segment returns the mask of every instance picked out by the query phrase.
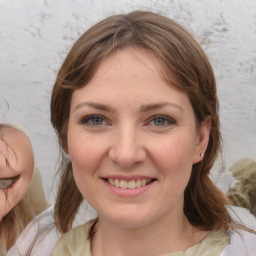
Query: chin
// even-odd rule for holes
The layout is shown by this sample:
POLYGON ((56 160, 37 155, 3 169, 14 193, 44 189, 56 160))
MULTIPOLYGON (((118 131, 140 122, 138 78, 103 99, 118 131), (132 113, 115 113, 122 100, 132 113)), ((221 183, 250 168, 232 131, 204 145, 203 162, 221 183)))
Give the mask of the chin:
POLYGON ((143 220, 136 219, 135 221, 134 217, 132 220, 131 217, 127 218, 122 218, 110 220, 113 225, 125 228, 139 228, 145 225, 145 222, 144 224, 143 220))
MULTIPOLYGON (((102 216, 103 218, 104 219, 113 225, 126 228, 138 228, 143 226, 147 224, 150 220, 149 214, 143 214, 142 212, 138 211, 134 212, 128 211, 120 211, 119 215, 116 211, 113 215, 113 212, 104 216, 102 216)), ((99 217, 101 218, 100 214, 99 217)))

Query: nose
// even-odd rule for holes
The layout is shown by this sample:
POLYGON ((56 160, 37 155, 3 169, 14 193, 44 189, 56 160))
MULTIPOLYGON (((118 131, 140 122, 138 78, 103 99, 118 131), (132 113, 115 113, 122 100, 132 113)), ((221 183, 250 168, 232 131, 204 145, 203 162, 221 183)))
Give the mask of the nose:
POLYGON ((127 126, 117 130, 113 139, 111 143, 111 147, 109 151, 109 158, 121 167, 124 168, 129 168, 137 165, 145 160, 147 156, 146 151, 143 145, 141 137, 139 133, 136 129, 132 127, 127 126))

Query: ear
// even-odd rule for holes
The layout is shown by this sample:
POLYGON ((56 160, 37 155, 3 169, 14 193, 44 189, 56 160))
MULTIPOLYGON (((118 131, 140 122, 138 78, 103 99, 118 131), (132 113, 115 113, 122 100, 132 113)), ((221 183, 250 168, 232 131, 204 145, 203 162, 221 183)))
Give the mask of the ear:
POLYGON ((210 132, 211 126, 211 117, 209 116, 207 116, 203 122, 202 121, 198 129, 198 136, 197 138, 195 152, 193 160, 193 164, 194 164, 202 160, 203 157, 208 145, 210 132))

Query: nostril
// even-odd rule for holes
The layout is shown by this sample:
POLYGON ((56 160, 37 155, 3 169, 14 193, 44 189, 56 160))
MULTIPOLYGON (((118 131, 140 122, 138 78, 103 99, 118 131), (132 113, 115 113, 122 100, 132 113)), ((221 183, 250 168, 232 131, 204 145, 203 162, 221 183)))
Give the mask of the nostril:
POLYGON ((126 145, 126 147, 122 147, 116 148, 114 147, 110 149, 109 154, 109 158, 114 162, 119 165, 123 167, 131 167, 138 164, 142 162, 146 159, 146 153, 144 149, 135 145, 130 146, 130 147, 126 145))

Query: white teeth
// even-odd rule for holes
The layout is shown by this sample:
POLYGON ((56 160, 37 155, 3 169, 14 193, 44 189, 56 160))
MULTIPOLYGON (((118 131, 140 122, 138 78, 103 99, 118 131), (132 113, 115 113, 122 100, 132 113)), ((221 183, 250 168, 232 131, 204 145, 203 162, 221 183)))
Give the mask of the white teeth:
POLYGON ((128 182, 124 180, 120 180, 119 184, 120 188, 126 189, 128 186, 128 182))
POLYGON ((136 187, 135 181, 133 180, 132 180, 128 182, 128 188, 131 189, 135 189, 136 187))
POLYGON ((127 189, 132 189, 139 188, 143 186, 145 186, 151 182, 151 179, 145 179, 132 180, 128 181, 124 180, 114 179, 110 178, 109 180, 108 178, 108 183, 109 183, 114 186, 118 188, 127 189))
POLYGON ((119 183, 120 183, 118 179, 115 179, 114 185, 115 187, 119 187, 119 183))
POLYGON ((136 180, 136 187, 141 187, 141 180, 136 180))

